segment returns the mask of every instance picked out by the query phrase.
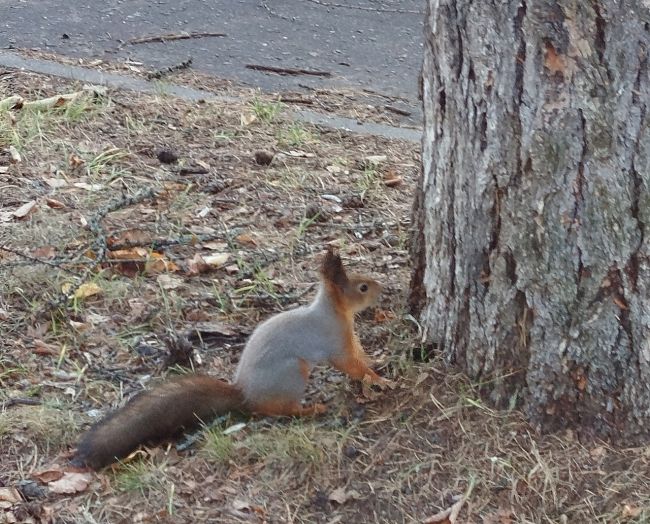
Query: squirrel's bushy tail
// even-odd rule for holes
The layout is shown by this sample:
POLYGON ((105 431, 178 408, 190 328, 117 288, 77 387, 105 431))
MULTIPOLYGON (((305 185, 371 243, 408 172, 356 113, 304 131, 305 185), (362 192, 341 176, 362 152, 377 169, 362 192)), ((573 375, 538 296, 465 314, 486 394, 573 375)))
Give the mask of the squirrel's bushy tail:
POLYGON ((178 434, 181 430, 196 427, 202 422, 208 422, 217 415, 233 411, 244 411, 244 401, 242 393, 232 385, 205 375, 185 375, 165 382, 149 391, 138 394, 123 407, 94 426, 82 437, 77 447, 74 463, 98 469, 126 456, 135 449, 138 445, 171 437, 178 434))

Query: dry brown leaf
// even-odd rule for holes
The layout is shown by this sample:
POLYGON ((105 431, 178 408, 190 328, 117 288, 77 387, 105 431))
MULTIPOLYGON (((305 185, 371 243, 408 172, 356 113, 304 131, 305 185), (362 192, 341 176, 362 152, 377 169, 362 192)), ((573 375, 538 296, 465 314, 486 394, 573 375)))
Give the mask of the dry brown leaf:
POLYGON ((383 179, 384 183, 387 187, 396 187, 402 184, 403 178, 397 174, 394 170, 391 169, 385 174, 383 179))
POLYGON ((65 208, 66 206, 64 203, 58 200, 51 198, 46 198, 46 203, 50 208, 59 209, 65 208))
POLYGON ((466 498, 462 497, 450 507, 424 520, 422 524, 454 524, 457 522, 458 516, 466 498))
POLYGON ((252 234, 248 233, 241 233, 234 239, 238 242, 243 245, 247 245, 253 247, 257 246, 257 243, 252 234))
POLYGON ((50 344, 45 343, 42 339, 36 339, 33 341, 34 345, 34 353, 38 355, 44 355, 48 356, 57 355, 61 352, 59 350, 50 344))
POLYGON ((25 204, 24 204, 12 213, 14 217, 18 218, 22 218, 26 216, 33 211, 36 205, 36 200, 33 200, 25 204))
POLYGON ((240 116, 240 120, 241 126, 245 127, 248 126, 257 120, 257 118, 255 114, 251 113, 242 113, 240 116))
POLYGON ((592 458, 597 459, 602 459, 606 455, 606 451, 605 447, 601 446, 598 446, 592 449, 591 449, 589 453, 592 458))
POLYGON ((56 248, 53 246, 42 246, 37 248, 32 251, 32 255, 37 258, 46 259, 53 258, 56 253, 56 248))
POLYGON ((167 260, 165 256, 159 253, 151 252, 149 255, 145 264, 145 273, 150 274, 155 274, 167 272, 174 272, 179 269, 177 265, 171 261, 167 260))
POLYGON ((360 499, 361 495, 358 491, 354 490, 347 490, 343 487, 340 487, 331 492, 328 498, 331 501, 336 502, 339 504, 343 504, 349 500, 360 499))
POLYGON ((17 489, 12 487, 0 487, 0 501, 3 501, 11 503, 18 503, 23 501, 17 489))
POLYGON ((72 152, 69 157, 69 164, 73 169, 81 166, 85 164, 85 160, 84 160, 72 152))
POLYGON ((203 256, 197 253, 188 263, 188 274, 194 275, 209 272, 224 265, 227 261, 230 255, 226 254, 221 254, 207 255, 203 256))
POLYGON ((83 473, 65 472, 61 478, 48 484, 50 492, 61 494, 72 494, 84 491, 87 489, 91 479, 91 475, 87 473, 83 473))
POLYGON ((235 264, 233 264, 225 267, 225 271, 229 274, 237 274, 235 273, 239 272, 239 267, 235 264))
POLYGON ((54 189, 58 189, 64 187, 68 185, 68 183, 65 179, 61 178, 44 178, 43 181, 50 187, 54 189))
POLYGON ((101 184, 90 184, 82 182, 78 182, 73 184, 73 186, 79 188, 84 189, 91 192, 98 191, 104 188, 105 187, 101 184))
MULTIPOLYGON (((117 244, 136 243, 147 244, 151 242, 151 236, 149 232, 137 229, 130 229, 111 236, 107 239, 107 245, 111 247, 117 244)), ((130 252, 128 249, 124 251, 130 252)))
POLYGON ((34 473, 30 476, 35 479, 43 483, 49 483, 57 480, 63 477, 64 473, 61 469, 51 469, 50 470, 46 470, 34 473))
POLYGON ((374 316, 374 321, 377 323, 382 323, 387 322, 396 318, 395 314, 391 311, 387 310, 377 309, 376 308, 374 316))
POLYGON ((625 504, 623 508, 622 515, 625 518, 631 519, 639 517, 642 512, 642 508, 625 504))
POLYGON ((93 282, 88 282, 80 285, 74 293, 74 297, 78 299, 83 299, 87 298, 91 296, 97 295, 102 293, 101 287, 97 284, 93 282))
POLYGON ((12 164, 16 164, 22 162, 22 159, 20 154, 17 149, 13 146, 9 146, 7 150, 10 156, 10 161, 12 164))
POLYGON ((169 290, 176 289, 183 285, 183 280, 177 277, 164 273, 158 276, 156 280, 163 289, 169 290))

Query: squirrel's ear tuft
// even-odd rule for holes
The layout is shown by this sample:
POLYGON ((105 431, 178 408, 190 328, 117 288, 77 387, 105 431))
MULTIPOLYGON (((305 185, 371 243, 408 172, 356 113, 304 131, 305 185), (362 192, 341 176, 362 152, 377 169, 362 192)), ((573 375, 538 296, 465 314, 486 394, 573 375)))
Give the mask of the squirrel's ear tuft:
POLYGON ((321 270, 321 274, 324 280, 332 283, 340 287, 344 286, 348 283, 348 279, 340 257, 333 249, 330 245, 327 250, 322 262, 321 270))

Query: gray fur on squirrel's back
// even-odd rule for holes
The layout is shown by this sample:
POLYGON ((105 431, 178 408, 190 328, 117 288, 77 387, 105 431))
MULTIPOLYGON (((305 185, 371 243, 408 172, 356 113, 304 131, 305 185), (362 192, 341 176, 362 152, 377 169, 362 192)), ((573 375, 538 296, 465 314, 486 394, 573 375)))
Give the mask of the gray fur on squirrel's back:
POLYGON ((310 368, 331 358, 343 348, 343 335, 341 331, 341 325, 331 301, 326 295, 322 285, 312 304, 273 316, 258 326, 249 338, 236 371, 234 382, 243 393, 245 400, 252 403, 271 400, 275 398, 294 398, 298 402, 302 397, 307 384, 302 374, 299 359, 306 361, 310 368))

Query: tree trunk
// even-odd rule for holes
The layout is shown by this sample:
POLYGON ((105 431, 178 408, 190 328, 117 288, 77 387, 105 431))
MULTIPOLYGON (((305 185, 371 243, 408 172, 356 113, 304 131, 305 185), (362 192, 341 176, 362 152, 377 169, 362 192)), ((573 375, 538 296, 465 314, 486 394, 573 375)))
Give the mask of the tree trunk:
POLYGON ((415 265, 410 302, 421 319, 425 341, 439 348, 449 363, 463 367, 499 407, 523 405, 531 420, 541 428, 551 430, 569 426, 590 429, 602 436, 645 436, 650 426, 650 271, 646 224, 650 224, 650 138, 647 109, 650 98, 648 63, 650 28, 650 0, 429 0, 423 73, 424 112, 423 171, 414 211, 417 230, 413 252, 415 265))

